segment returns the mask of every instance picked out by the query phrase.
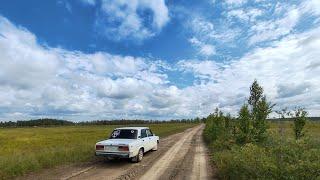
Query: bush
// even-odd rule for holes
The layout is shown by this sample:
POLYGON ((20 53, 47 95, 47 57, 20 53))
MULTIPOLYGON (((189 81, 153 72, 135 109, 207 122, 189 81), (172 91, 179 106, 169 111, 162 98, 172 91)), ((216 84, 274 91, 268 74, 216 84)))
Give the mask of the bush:
POLYGON ((252 141, 252 129, 253 129, 252 125, 252 121, 250 118, 250 112, 248 108, 248 105, 243 105, 241 109, 240 108, 239 117, 238 127, 239 131, 237 135, 237 141, 240 145, 241 144, 247 143, 252 141))
POLYGON ((307 113, 304 109, 300 108, 299 108, 295 110, 294 115, 295 115, 294 122, 294 131, 296 139, 298 139, 305 135, 304 134, 303 129, 306 123, 307 119, 307 113))
POLYGON ((214 113, 215 114, 210 114, 207 118, 206 123, 206 127, 204 131, 205 136, 205 140, 209 143, 218 139, 218 137, 222 135, 224 130, 223 118, 218 108, 217 110, 217 107, 214 113))
POLYGON ((315 179, 320 178, 320 150, 307 145, 310 142, 304 142, 290 141, 280 146, 276 145, 271 147, 261 147, 261 146, 249 143, 243 146, 234 145, 231 150, 216 152, 213 159, 218 169, 218 177, 222 179, 311 179, 315 179))
POLYGON ((269 157, 265 149, 253 144, 249 143, 242 147, 238 146, 234 146, 230 151, 224 151, 216 153, 214 157, 214 161, 218 169, 218 177, 222 179, 272 179, 276 178, 276 172, 277 168, 275 164, 276 159, 269 157))

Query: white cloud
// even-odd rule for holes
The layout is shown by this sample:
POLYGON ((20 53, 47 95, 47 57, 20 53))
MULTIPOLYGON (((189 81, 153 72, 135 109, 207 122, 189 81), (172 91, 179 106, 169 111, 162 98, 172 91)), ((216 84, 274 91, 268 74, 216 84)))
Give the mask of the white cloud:
MULTIPOLYGON (((190 94, 195 94, 196 103, 201 96, 207 96, 207 100, 223 109, 228 110, 234 113, 238 110, 240 105, 245 102, 245 97, 248 96, 249 86, 256 77, 264 88, 268 98, 278 105, 276 107, 286 107, 293 108, 297 106, 305 107, 309 111, 311 116, 315 116, 319 115, 320 84, 320 80, 316 74, 320 74, 320 65, 319 61, 320 51, 316 48, 320 46, 320 28, 308 32, 297 35, 292 35, 279 41, 274 42, 270 47, 256 49, 238 60, 227 64, 217 64, 213 61, 181 61, 179 65, 185 71, 193 71, 198 78, 203 79, 210 79, 211 81, 203 81, 198 85, 191 87, 190 94), (201 89, 205 89, 211 93, 201 93, 201 89)), ((205 99, 201 104, 206 102, 205 99)))
MULTIPOLYGON (((0 99, 1 103, 0 107, 0 119, 15 118, 19 118, 24 115, 23 119, 35 117, 58 117, 76 119, 80 118, 83 119, 88 118, 93 119, 104 118, 121 118, 125 116, 150 117, 153 115, 148 113, 152 110, 150 103, 153 97, 153 89, 173 89, 167 85, 167 75, 159 72, 159 67, 164 68, 166 64, 158 61, 154 62, 143 58, 136 58, 129 56, 120 56, 99 52, 92 54, 86 54, 76 51, 68 51, 63 49, 46 47, 39 44, 35 36, 25 29, 16 26, 1 16, 0 21, 0 99), (140 114, 135 114, 138 109, 140 114)), ((174 103, 174 100, 166 102, 166 105, 170 106, 170 102, 174 103)), ((159 114, 165 115, 166 111, 164 110, 159 114)))
POLYGON ((228 19, 229 18, 233 18, 231 17, 237 18, 248 23, 249 20, 249 22, 253 22, 255 21, 257 17, 261 16, 263 13, 262 9, 252 8, 247 10, 243 9, 234 9, 232 10, 227 12, 228 19))
MULTIPOLYGON (((304 33, 289 35, 280 40, 276 40, 268 47, 254 49, 241 58, 227 63, 218 63, 212 60, 184 60, 171 65, 159 60, 155 62, 151 59, 128 56, 114 55, 104 52, 98 52, 91 54, 43 46, 37 42, 36 36, 24 28, 15 26, 5 18, 0 17, 0 119, 24 119, 38 117, 54 117, 79 120, 110 118, 158 118, 185 118, 208 115, 217 106, 228 112, 236 113, 248 94, 250 85, 256 77, 264 88, 268 98, 282 107, 289 106, 289 107, 300 106, 304 107, 313 115, 320 115, 319 107, 320 101, 320 81, 317 75, 320 74, 319 52, 320 42, 320 32, 319 28, 304 33), (166 71, 177 73, 192 72, 197 80, 193 84, 183 88, 179 88, 169 82, 170 78, 166 71)), ((201 22, 205 28, 199 28, 199 33, 194 39, 190 39, 190 43, 206 45, 206 39, 198 39, 203 34, 213 31, 215 36, 214 24, 208 22, 201 22)), ((282 22, 288 26, 295 23, 295 18, 282 22)))
POLYGON ((213 77, 217 77, 218 75, 221 71, 221 65, 217 64, 216 62, 207 60, 205 61, 200 61, 192 60, 194 61, 181 60, 183 61, 179 61, 178 65, 182 71, 189 71, 194 72, 197 77, 204 79, 212 79, 213 77))
POLYGON ((247 0, 225 0, 225 2, 228 6, 232 8, 233 7, 237 7, 245 4, 246 2, 247 4, 247 0))
POLYGON ((199 55, 206 56, 208 57, 217 54, 216 48, 220 45, 232 45, 234 44, 229 44, 240 34, 240 30, 237 28, 231 28, 227 23, 218 26, 214 26, 213 22, 207 19, 198 17, 193 17, 190 21, 187 26, 187 28, 191 30, 193 34, 193 35, 189 40, 189 41, 197 50, 199 55))
POLYGON ((204 43, 200 41, 196 38, 194 37, 189 40, 191 44, 192 44, 196 47, 198 48, 199 54, 203 55, 204 56, 210 56, 215 54, 216 52, 215 47, 213 45, 204 43))
POLYGON ((192 19, 192 20, 190 25, 193 31, 197 34, 202 35, 206 35, 214 33, 214 26, 212 22, 205 20, 202 18, 196 18, 192 19))
POLYGON ((200 46, 200 52, 202 55, 209 56, 214 55, 216 52, 215 47, 212 45, 208 44, 204 44, 200 46))
MULTIPOLYGON (((319 1, 315 0, 311 0, 309 1, 302 1, 297 4, 288 4, 279 2, 275 5, 273 14, 268 17, 263 17, 268 19, 267 20, 255 21, 249 32, 251 36, 249 40, 249 44, 252 45, 260 42, 277 40, 295 32, 296 28, 299 23, 304 23, 300 21, 307 16, 311 20, 314 18, 320 20, 320 5, 319 1)), ((245 13, 238 13, 238 18, 248 19, 245 13)), ((317 23, 317 20, 313 20, 314 23, 317 23)), ((235 12, 234 15, 237 15, 235 12)))
POLYGON ((303 13, 307 13, 315 15, 320 15, 320 2, 317 0, 309 0, 307 1, 303 1, 305 2, 301 3, 301 10, 303 13))
POLYGON ((250 30, 253 35, 250 37, 249 42, 250 45, 260 42, 267 41, 275 40, 282 36, 289 35, 298 23, 301 16, 300 12, 297 8, 293 7, 286 12, 283 17, 275 20, 261 21, 257 22, 254 26, 252 26, 250 30))
POLYGON ((122 0, 118 1, 108 0, 102 0, 102 4, 101 9, 102 11, 102 15, 97 23, 104 31, 109 38, 118 40, 127 38, 131 38, 141 40, 149 38, 160 32, 163 27, 169 22, 169 11, 166 5, 164 0, 138 0, 128 1, 122 0), (139 15, 139 11, 144 11, 146 10, 151 10, 150 18, 139 15))

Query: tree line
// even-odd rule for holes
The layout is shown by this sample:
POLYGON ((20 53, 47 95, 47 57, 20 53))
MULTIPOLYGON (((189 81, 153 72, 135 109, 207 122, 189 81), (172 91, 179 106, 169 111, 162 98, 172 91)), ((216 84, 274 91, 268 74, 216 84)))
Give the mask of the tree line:
POLYGON ((60 126, 81 125, 119 125, 140 124, 147 124, 154 123, 152 124, 161 123, 197 123, 204 120, 204 119, 197 118, 191 119, 178 119, 166 121, 164 120, 128 120, 124 119, 118 120, 102 120, 86 121, 76 122, 65 120, 54 119, 46 118, 42 118, 44 119, 26 120, 24 121, 20 120, 16 121, 12 121, 0 122, 0 127, 30 127, 41 126, 39 127, 48 126, 60 126))

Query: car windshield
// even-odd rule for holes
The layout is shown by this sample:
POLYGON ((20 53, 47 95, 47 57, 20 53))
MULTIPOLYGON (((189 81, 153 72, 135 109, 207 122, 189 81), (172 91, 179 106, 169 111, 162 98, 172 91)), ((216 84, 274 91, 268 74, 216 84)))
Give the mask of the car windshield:
POLYGON ((117 129, 113 131, 110 137, 110 139, 136 139, 137 137, 137 130, 129 129, 117 129))

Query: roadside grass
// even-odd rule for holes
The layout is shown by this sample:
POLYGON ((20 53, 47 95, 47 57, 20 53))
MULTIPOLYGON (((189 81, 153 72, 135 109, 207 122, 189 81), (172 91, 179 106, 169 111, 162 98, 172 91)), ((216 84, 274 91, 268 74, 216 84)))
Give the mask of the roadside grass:
MULTIPOLYGON (((283 137, 294 139, 293 124, 293 122, 291 121, 283 121, 277 122, 279 121, 272 121, 274 122, 269 122, 269 128, 270 126, 269 132, 273 133, 271 134, 275 133, 276 136, 280 136, 279 132, 281 128, 283 131, 281 135, 285 136, 283 137)), ((314 121, 308 121, 305 126, 305 132, 306 136, 311 138, 314 139, 319 139, 320 141, 320 122, 314 121)))
MULTIPOLYGON (((96 126, 72 126, 50 127, 18 128, 0 128, 0 179, 7 179, 22 175, 28 172, 36 171, 45 168, 53 167, 58 165, 89 161, 94 159, 94 145, 97 141, 105 139, 109 136, 111 132, 118 125, 96 126)), ((140 126, 149 126, 155 134, 161 137, 163 137, 180 132, 197 124, 191 123, 163 123, 159 124, 144 124, 140 126)), ((140 125, 131 125, 135 127, 140 125)))
POLYGON ((218 170, 217 175, 219 179, 320 179, 320 122, 316 122, 308 121, 305 127, 305 136, 298 140, 295 139, 292 127, 293 122, 285 121, 283 122, 269 122, 268 139, 263 144, 255 143, 248 143, 242 146, 235 143, 232 137, 222 136, 215 141, 211 142, 209 146, 212 151, 212 159, 218 170))

